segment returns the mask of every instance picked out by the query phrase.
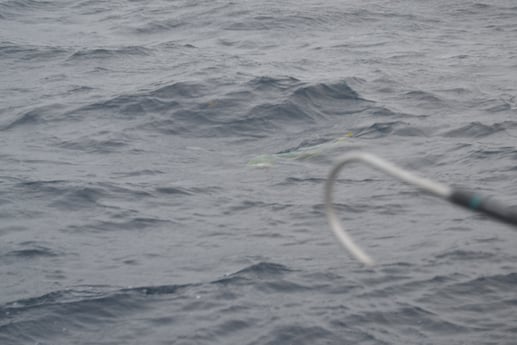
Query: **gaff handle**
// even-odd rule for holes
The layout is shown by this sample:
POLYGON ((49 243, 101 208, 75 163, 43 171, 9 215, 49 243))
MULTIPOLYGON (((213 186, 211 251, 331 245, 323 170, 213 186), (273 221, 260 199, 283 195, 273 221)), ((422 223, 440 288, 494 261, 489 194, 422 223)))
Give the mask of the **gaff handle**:
POLYGON ((453 203, 464 207, 468 209, 482 213, 497 219, 501 221, 512 225, 517 226, 517 212, 516 208, 507 206, 496 200, 491 197, 481 195, 471 191, 461 190, 452 190, 448 200, 453 203))

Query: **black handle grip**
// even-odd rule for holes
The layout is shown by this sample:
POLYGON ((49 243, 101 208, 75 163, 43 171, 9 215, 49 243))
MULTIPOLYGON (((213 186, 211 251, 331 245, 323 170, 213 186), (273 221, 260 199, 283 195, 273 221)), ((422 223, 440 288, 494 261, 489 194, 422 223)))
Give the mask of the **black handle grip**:
POLYGON ((490 197, 483 196, 471 191, 459 190, 454 190, 449 197, 449 201, 462 206, 471 210, 478 211, 504 222, 512 225, 517 226, 517 209, 506 206, 495 200, 490 197))

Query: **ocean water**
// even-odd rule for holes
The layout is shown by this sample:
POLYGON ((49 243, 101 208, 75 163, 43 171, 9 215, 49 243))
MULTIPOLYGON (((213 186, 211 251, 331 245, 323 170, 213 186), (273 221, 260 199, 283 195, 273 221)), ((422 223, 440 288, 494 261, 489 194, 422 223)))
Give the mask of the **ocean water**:
POLYGON ((517 4, 514 0, 474 1, 314 0, 292 1, 211 1, 0 0, 0 344, 261 344, 514 344, 517 336, 517 233, 510 227, 448 205, 365 167, 353 166, 342 171, 336 192, 337 210, 352 235, 379 263, 372 268, 363 267, 337 244, 326 223, 322 188, 333 160, 354 146, 362 148, 443 183, 473 188, 517 206, 517 4), (318 160, 291 160, 289 154, 337 143, 331 150, 321 152, 318 160))

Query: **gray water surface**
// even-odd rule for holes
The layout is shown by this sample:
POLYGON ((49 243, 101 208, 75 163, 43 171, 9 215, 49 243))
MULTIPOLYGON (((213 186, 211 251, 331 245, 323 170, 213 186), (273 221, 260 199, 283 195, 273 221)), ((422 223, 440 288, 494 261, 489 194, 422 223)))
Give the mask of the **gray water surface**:
POLYGON ((323 207, 323 185, 332 162, 342 150, 322 151, 318 160, 272 159, 340 140, 343 151, 359 146, 436 180, 493 194, 511 205, 517 205, 517 4, 513 1, 291 1, 136 1, 0 0, 0 344, 515 344, 517 317, 517 235, 513 229, 423 195, 408 186, 359 165, 348 168, 341 174, 336 193, 337 210, 355 239, 380 263, 370 270, 354 260, 337 244, 327 225, 323 207), (259 169, 254 163, 264 156, 272 166, 259 169))

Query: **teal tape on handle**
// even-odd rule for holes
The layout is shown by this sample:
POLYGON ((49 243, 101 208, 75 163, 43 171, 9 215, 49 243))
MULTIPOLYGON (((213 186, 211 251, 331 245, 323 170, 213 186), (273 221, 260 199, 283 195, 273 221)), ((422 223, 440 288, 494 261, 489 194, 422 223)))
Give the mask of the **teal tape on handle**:
POLYGON ((471 210, 476 210, 480 207, 482 202, 482 198, 480 196, 476 195, 475 195, 471 197, 469 201, 469 208, 473 209, 471 210))

